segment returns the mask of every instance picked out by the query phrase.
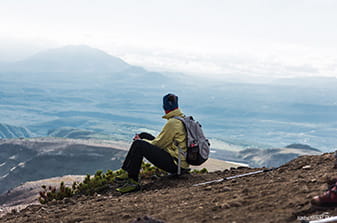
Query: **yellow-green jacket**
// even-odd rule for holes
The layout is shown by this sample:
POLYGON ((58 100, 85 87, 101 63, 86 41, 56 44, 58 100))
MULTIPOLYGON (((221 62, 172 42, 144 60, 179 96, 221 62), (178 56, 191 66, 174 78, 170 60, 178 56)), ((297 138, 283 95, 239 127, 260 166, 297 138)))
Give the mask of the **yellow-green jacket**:
MULTIPOLYGON (((150 143, 166 151, 175 159, 176 165, 178 158, 178 149, 174 142, 178 142, 179 146, 185 154, 187 150, 186 135, 185 128, 183 124, 179 119, 172 118, 176 116, 184 117, 183 113, 178 109, 176 109, 163 116, 162 118, 167 119, 167 122, 160 133, 155 139, 151 140, 145 140, 150 143)), ((189 164, 186 161, 185 156, 181 153, 181 168, 189 168, 189 164)))

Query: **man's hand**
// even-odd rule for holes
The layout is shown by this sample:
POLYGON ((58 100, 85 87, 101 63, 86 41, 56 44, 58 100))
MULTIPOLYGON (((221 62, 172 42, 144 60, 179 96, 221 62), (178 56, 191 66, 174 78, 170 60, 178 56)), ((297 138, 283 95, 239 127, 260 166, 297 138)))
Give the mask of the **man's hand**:
POLYGON ((133 139, 133 140, 137 140, 141 139, 139 135, 137 134, 136 134, 133 139))

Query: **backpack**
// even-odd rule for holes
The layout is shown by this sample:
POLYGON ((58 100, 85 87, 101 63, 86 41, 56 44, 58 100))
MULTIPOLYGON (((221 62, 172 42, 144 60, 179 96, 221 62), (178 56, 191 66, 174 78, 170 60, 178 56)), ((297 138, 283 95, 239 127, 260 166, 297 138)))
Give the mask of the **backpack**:
POLYGON ((210 145, 209 141, 204 135, 201 126, 199 122, 194 120, 192 116, 179 117, 177 116, 173 118, 180 120, 183 122, 186 131, 187 143, 187 153, 185 154, 187 163, 191 164, 192 165, 200 165, 205 162, 208 158, 210 150, 210 145))

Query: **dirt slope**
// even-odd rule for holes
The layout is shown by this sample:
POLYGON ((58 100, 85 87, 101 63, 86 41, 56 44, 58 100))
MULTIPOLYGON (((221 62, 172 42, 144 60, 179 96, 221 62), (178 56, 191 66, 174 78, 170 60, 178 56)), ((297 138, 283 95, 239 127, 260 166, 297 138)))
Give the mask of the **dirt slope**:
MULTIPOLYGON (((65 175, 67 176, 49 178, 41 180, 33 181, 29 181, 16 187, 12 189, 7 191, 6 193, 0 194, 0 217, 10 212, 14 209, 19 210, 23 209, 28 206, 34 204, 39 204, 38 197, 41 190, 42 185, 57 187, 59 186, 61 182, 64 182, 66 186, 72 186, 73 182, 82 182, 86 175, 65 175)), ((193 169, 199 169, 205 168, 211 172, 218 170, 224 171, 223 170, 232 168, 236 168, 244 164, 235 163, 209 158, 205 163, 200 166, 193 166, 192 170, 193 169)))
POLYGON ((333 169, 334 159, 333 154, 324 154, 320 156, 302 156, 288 163, 273 171, 231 180, 216 184, 206 186, 192 187, 192 184, 253 171, 258 169, 241 168, 201 175, 187 175, 179 179, 165 178, 143 182, 143 191, 124 195, 120 195, 112 190, 108 194, 98 195, 91 197, 82 197, 67 199, 47 205, 35 205, 27 208, 18 213, 11 213, 1 218, 0 222, 115 222, 131 222, 138 217, 149 216, 153 218, 172 223, 189 222, 227 222, 231 223, 252 222, 262 223, 267 222, 300 222, 298 218, 314 218, 318 215, 337 215, 337 208, 332 208, 325 210, 318 210, 311 207, 310 200, 313 196, 321 193, 326 187, 326 178, 337 177, 337 170, 333 169))
POLYGON ((0 195, 0 217, 7 213, 12 211, 13 209, 20 210, 30 205, 35 204, 39 204, 40 202, 38 200, 40 190, 41 192, 42 185, 58 187, 62 181, 67 186, 71 187, 74 181, 78 182, 82 182, 85 176, 79 175, 65 175, 67 176, 50 178, 42 180, 34 181, 30 181, 23 184, 5 193, 0 195))

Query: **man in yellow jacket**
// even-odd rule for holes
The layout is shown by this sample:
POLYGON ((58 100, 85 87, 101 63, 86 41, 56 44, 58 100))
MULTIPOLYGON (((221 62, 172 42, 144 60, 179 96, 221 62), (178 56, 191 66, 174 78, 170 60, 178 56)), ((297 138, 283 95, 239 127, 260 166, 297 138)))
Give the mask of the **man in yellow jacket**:
MULTIPOLYGON (((123 193, 124 193, 140 190, 139 179, 139 174, 142 161, 144 157, 154 165, 170 173, 177 173, 178 168, 177 164, 179 151, 178 146, 182 151, 182 153, 186 153, 187 149, 186 136, 186 131, 183 122, 173 117, 184 117, 184 115, 178 107, 178 97, 173 94, 168 94, 163 97, 163 108, 165 112, 164 119, 167 119, 167 122, 158 136, 154 137, 148 133, 143 133, 136 135, 122 166, 122 169, 126 171, 124 175, 115 178, 118 183, 124 184, 116 190, 123 193)), ((181 167, 183 171, 189 168, 189 164, 185 161, 185 156, 181 153, 180 157, 181 161, 181 167)))

